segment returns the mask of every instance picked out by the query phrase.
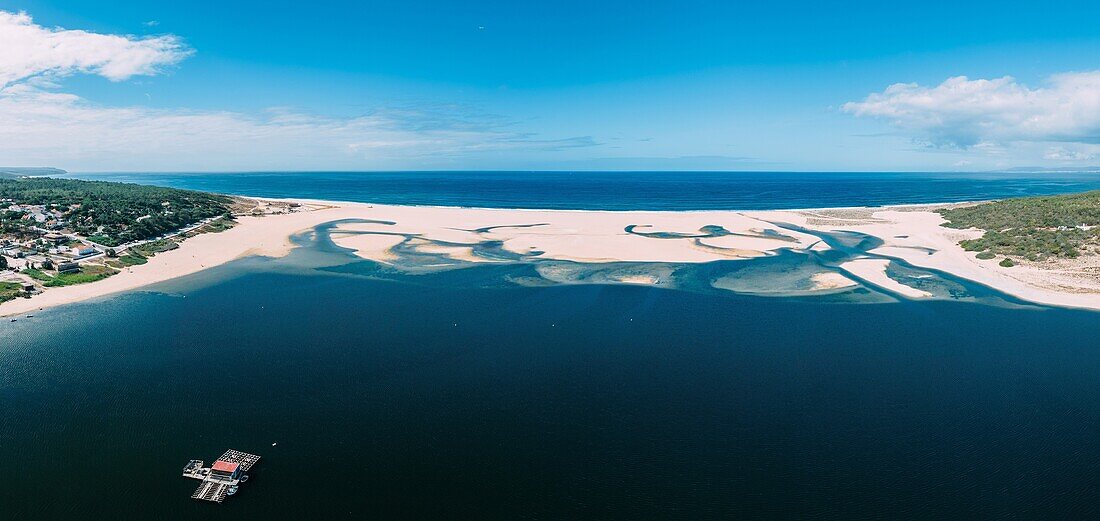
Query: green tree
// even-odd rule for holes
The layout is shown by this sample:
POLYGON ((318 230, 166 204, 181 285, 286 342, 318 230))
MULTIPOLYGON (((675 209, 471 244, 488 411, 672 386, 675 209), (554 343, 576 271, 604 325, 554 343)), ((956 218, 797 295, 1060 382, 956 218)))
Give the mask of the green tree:
MULTIPOLYGON (((93 238, 96 243, 112 247, 131 241, 151 238, 209 218, 229 213, 232 200, 226 196, 186 190, 131 184, 44 178, 0 179, 0 198, 9 199, 17 204, 47 205, 63 213, 63 218, 76 233, 93 238)), ((15 229, 24 225, 22 220, 23 212, 0 212, 0 228, 15 229)))

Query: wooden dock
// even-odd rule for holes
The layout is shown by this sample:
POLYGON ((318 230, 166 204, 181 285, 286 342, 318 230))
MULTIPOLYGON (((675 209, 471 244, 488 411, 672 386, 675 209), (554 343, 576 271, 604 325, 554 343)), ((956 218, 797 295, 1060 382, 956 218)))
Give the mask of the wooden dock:
POLYGON ((203 481, 198 488, 191 496, 192 498, 220 503, 226 498, 229 484, 211 481, 203 481))

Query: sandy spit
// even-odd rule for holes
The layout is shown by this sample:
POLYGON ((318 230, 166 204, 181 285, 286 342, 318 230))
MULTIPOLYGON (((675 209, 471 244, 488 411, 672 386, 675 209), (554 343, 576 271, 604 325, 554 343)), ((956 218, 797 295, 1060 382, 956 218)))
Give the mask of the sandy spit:
MULTIPOLYGON (((770 255, 783 248, 820 250, 823 246, 815 236, 787 231, 771 223, 789 223, 821 231, 857 231, 881 238, 886 243, 872 253, 908 261, 917 266, 938 269, 992 287, 1025 300, 1052 305, 1100 309, 1100 291, 1090 287, 1067 288, 1065 281, 1032 267, 1003 268, 991 262, 979 261, 956 245, 960 239, 975 236, 981 232, 942 228, 943 219, 930 208, 906 207, 735 212, 731 211, 573 211, 404 206, 301 200, 308 211, 259 217, 240 217, 238 226, 224 232, 200 235, 184 241, 179 249, 155 255, 147 264, 130 268, 101 282, 51 289, 30 299, 17 299, 0 305, 0 316, 15 315, 131 290, 207 269, 248 255, 285 256, 293 247, 289 237, 323 223, 346 219, 392 221, 396 224, 350 223, 337 228, 351 233, 333 233, 333 240, 362 257, 386 263, 394 259, 389 249, 404 239, 397 235, 364 235, 360 232, 414 234, 427 241, 444 241, 453 247, 429 246, 463 260, 477 261, 465 247, 480 241, 499 241, 505 251, 524 254, 539 250, 541 258, 591 262, 702 262, 770 255), (735 234, 700 238, 701 228, 719 226, 735 234), (785 241, 766 236, 768 229, 790 237, 785 241), (631 225, 648 236, 626 233, 623 229, 631 225)), ((869 262, 857 261, 841 267, 854 276, 904 297, 921 298, 928 294, 885 277, 885 261, 869 262)))

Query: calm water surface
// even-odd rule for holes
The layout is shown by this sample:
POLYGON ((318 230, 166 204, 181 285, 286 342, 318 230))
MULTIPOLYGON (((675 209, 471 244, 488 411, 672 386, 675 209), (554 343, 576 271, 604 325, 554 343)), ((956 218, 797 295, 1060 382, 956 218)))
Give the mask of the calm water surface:
POLYGON ((682 210, 811 208, 966 201, 1100 189, 1100 173, 888 173, 692 172, 342 172, 330 173, 258 172, 222 174, 72 174, 68 177, 139 183, 251 196, 324 199, 395 204, 521 208, 630 210, 682 210))
POLYGON ((905 518, 1045 517, 1082 519, 1096 517, 1100 450, 1100 348, 1095 340, 1100 313, 943 301, 856 304, 810 299, 752 297, 609 285, 524 287, 503 283, 495 266, 379 280, 364 262, 317 270, 316 258, 331 254, 306 248, 281 261, 244 260, 139 293, 50 310, 0 326, 0 462, 0 517, 15 519, 374 519, 905 518), (229 447, 264 456, 239 494, 219 506, 188 499, 196 483, 179 476, 191 457, 210 461, 229 447))
MULTIPOLYGON (((890 273, 937 294, 938 301, 900 301, 867 289, 816 297, 754 297, 701 287, 715 280, 750 293, 774 289, 837 259, 786 254, 749 264, 714 263, 676 272, 683 289, 571 284, 540 287, 533 267, 503 264, 413 275, 349 257, 318 234, 284 260, 245 259, 141 292, 43 311, 0 326, 0 519, 491 519, 1020 518, 1087 519, 1100 517, 1100 385, 1100 313, 1026 306, 978 286, 897 264, 890 273), (263 456, 239 494, 219 506, 189 499, 197 483, 179 476, 189 458, 211 461, 229 447, 263 456)), ((492 206, 524 203, 514 192, 457 196, 414 177, 386 191, 384 177, 337 173, 308 194, 283 187, 295 174, 251 174, 244 177, 166 176, 155 182, 237 193, 372 200, 492 206), (355 188, 332 195, 341 179, 355 188)), ((954 191, 928 189, 911 180, 875 181, 867 190, 791 184, 761 207, 909 202, 872 194, 901 182, 903 197, 932 200, 1065 190, 1088 179, 997 184, 999 192, 945 179, 954 191)), ((702 194, 682 203, 666 196, 655 205, 750 207, 743 198, 702 194)), ((593 193, 585 205, 638 205, 628 190, 622 198, 593 193)), ((576 280, 597 280, 598 270, 560 267, 576 280)), ((859 237, 848 237, 838 252, 862 248, 859 237)), ((545 208, 567 200, 561 191, 547 195, 545 208)), ((667 181, 652 181, 655 193, 671 190, 667 181)))

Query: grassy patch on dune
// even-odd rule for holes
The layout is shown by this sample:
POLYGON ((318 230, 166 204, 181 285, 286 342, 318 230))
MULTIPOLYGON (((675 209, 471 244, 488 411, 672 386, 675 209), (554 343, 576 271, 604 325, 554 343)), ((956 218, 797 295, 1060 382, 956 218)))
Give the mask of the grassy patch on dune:
POLYGON ((15 299, 23 295, 22 287, 19 283, 4 282, 0 282, 0 303, 15 299))
POLYGON ((179 244, 175 241, 167 239, 162 239, 130 248, 131 251, 135 254, 144 257, 150 257, 163 252, 173 250, 179 247, 179 244))
POLYGON ((98 281, 111 276, 117 273, 117 271, 107 266, 97 265, 83 265, 79 271, 68 273, 49 274, 41 270, 35 269, 26 269, 22 272, 33 278, 42 282, 44 287, 60 287, 81 284, 98 281))
POLYGON ((107 261, 108 265, 114 268, 124 268, 148 263, 148 259, 141 255, 134 253, 128 253, 107 261))
POLYGON ((127 254, 119 257, 118 258, 119 263, 126 267, 145 264, 149 261, 146 257, 136 254, 127 254))
POLYGON ((215 220, 187 233, 186 236, 191 237, 205 233, 218 233, 233 228, 238 224, 231 215, 227 215, 215 220))
POLYGON ((42 281, 47 281, 52 279, 53 277, 40 270, 32 268, 26 268, 21 272, 37 280, 42 281))

